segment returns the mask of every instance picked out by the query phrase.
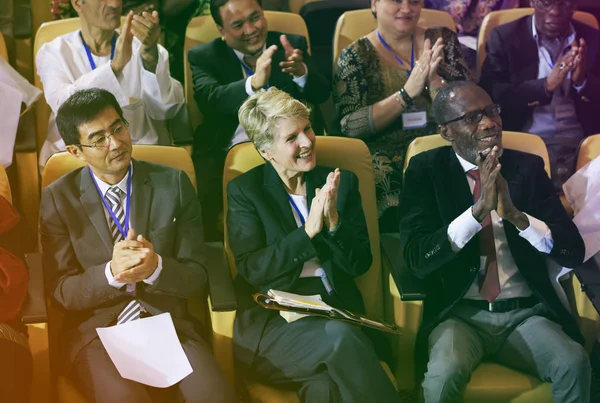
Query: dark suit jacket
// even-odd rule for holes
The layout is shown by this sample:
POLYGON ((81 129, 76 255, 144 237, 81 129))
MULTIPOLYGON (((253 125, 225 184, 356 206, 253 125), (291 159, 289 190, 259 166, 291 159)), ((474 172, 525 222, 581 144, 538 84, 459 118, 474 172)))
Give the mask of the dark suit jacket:
MULTIPOLYGON (((495 28, 492 32, 486 44, 487 56, 482 67, 480 84, 501 107, 504 130, 521 131, 526 123, 531 118, 535 107, 548 105, 552 99, 545 89, 545 79, 538 79, 539 64, 538 49, 532 33, 532 15, 495 28)), ((583 38, 588 46, 587 63, 587 83, 580 93, 573 91, 577 114, 586 136, 600 132, 600 120, 596 117, 600 106, 600 32, 586 25, 573 21, 577 39, 583 38)))
MULTIPOLYGON (((258 346, 264 328, 269 318, 279 313, 264 309, 253 302, 251 295, 256 292, 265 292, 271 289, 293 292, 305 262, 315 257, 319 257, 338 299, 344 308, 364 313, 362 296, 353 279, 366 272, 372 263, 369 238, 361 202, 356 174, 342 170, 338 195, 338 209, 340 216, 340 224, 334 235, 329 235, 325 230, 311 240, 302 227, 297 227, 284 185, 271 164, 265 163, 229 182, 227 189, 228 201, 227 227, 230 245, 236 260, 238 275, 235 279, 239 306, 234 337, 237 358, 249 364, 258 346)), ((306 174, 308 208, 315 194, 315 188, 322 186, 332 168, 317 167, 306 174)))
MULTIPOLYGON (((422 153, 412 158, 404 178, 404 188, 400 211, 400 236, 404 259, 410 270, 418 277, 424 280, 427 298, 424 302, 423 320, 417 338, 416 355, 417 374, 423 374, 427 360, 428 336, 435 326, 445 319, 451 309, 465 294, 479 271, 479 256, 478 235, 472 238, 460 252, 454 254, 447 233, 449 224, 473 204, 473 198, 464 172, 452 148, 448 146, 422 153)), ((554 245, 549 257, 566 267, 575 267, 583 262, 584 244, 576 227, 566 213, 545 171, 542 159, 533 155, 505 149, 500 161, 502 165, 501 173, 507 181, 512 200, 516 208, 546 223, 551 231, 554 245)), ((551 284, 544 257, 526 240, 520 236, 517 228, 505 219, 504 226, 508 244, 517 267, 534 293, 551 313, 551 319, 560 324, 568 335, 581 343, 582 337, 573 318, 562 305, 551 284)))
MULTIPOLYGON (((72 364, 79 351, 97 336, 95 328, 109 326, 132 298, 125 291, 125 287, 117 289, 109 285, 105 276, 105 264, 112 259, 113 244, 101 199, 88 169, 84 168, 70 172, 44 189, 42 194, 40 224, 46 288, 52 299, 66 314, 61 341, 62 354, 66 354, 67 364, 72 364)), ((179 170, 148 162, 134 161, 131 202, 131 228, 148 239, 162 259, 163 270, 154 286, 138 282, 136 297, 148 312, 154 315, 169 311, 179 334, 196 340, 200 338, 187 312, 186 299, 200 292, 207 281, 203 253, 203 233, 200 206, 193 188, 186 174, 179 170)))
MULTIPOLYGON (((245 81, 240 63, 232 49, 222 39, 218 38, 209 43, 197 46, 189 51, 188 58, 192 71, 194 87, 194 98, 204 116, 204 123, 200 125, 195 134, 194 147, 194 154, 208 154, 225 149, 239 124, 238 115, 239 108, 248 97, 245 88, 245 81)), ((330 91, 328 82, 318 71, 307 51, 306 39, 302 36, 290 34, 287 35, 292 47, 302 50, 304 62, 308 69, 307 81, 303 91, 294 83, 290 74, 282 73, 279 63, 285 60, 285 53, 280 42, 280 32, 268 32, 266 47, 276 44, 278 48, 273 57, 269 85, 287 92, 297 99, 304 99, 316 105, 325 101, 329 97, 330 91)))

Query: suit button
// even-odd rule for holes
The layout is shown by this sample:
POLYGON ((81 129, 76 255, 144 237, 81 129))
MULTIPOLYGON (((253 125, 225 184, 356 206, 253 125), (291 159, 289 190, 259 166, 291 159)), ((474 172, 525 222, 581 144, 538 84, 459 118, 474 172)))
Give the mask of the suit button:
POLYGON ((298 262, 299 259, 296 257, 294 257, 293 260, 294 262, 298 262))
POLYGON ((111 294, 107 297, 112 300, 113 299, 115 298, 115 295, 113 294, 111 294))
POLYGON ((585 96, 583 96, 582 95, 581 100, 587 103, 591 102, 590 101, 590 99, 585 96))
POLYGON ((477 272, 478 268, 477 270, 477 267, 473 266, 470 268, 470 272, 473 273, 477 272))

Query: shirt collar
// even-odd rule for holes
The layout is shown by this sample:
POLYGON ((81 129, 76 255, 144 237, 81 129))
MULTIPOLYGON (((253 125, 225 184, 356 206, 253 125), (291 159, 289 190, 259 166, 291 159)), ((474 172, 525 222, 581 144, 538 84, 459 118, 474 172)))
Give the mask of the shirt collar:
POLYGON ((465 173, 472 170, 477 170, 478 168, 477 166, 471 163, 455 153, 456 157, 457 157, 459 162, 465 173))
POLYGON ((119 183, 115 185, 111 185, 105 182, 100 179, 92 172, 92 174, 100 190, 102 197, 105 197, 106 193, 111 187, 116 186, 125 194, 128 192, 127 185, 128 176, 133 174, 133 166, 130 162, 130 169, 123 179, 119 183))
MULTIPOLYGON (((241 63, 244 63, 243 58, 247 55, 235 49, 232 49, 237 57, 241 63)), ((266 49, 266 40, 260 52, 260 53, 264 52, 266 49)))
MULTIPOLYGON (((536 27, 535 23, 536 19, 535 13, 534 12, 532 19, 532 34, 534 39, 538 45, 538 47, 540 46, 539 37, 536 27)), ((576 39, 576 34, 573 26, 571 22, 569 25, 569 35, 566 42, 566 46, 570 46, 571 42, 576 39)))

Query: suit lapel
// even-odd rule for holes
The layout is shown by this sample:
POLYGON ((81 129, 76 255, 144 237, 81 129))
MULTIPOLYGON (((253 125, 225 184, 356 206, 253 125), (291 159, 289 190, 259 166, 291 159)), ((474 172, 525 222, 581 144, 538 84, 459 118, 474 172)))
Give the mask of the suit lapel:
POLYGON ((521 61, 517 64, 520 65, 519 72, 519 80, 527 80, 537 78, 539 69, 539 56, 537 44, 533 36, 532 23, 533 25, 533 17, 529 16, 526 21, 526 24, 528 35, 522 37, 522 42, 519 43, 520 49, 516 53, 521 61))
POLYGON ((264 168, 264 184, 266 191, 266 198, 277 217, 279 222, 281 223, 286 233, 289 233, 298 228, 290 206, 287 193, 279 176, 270 163, 266 162, 264 168))
POLYGON ((148 224, 150 221, 150 214, 154 188, 151 180, 143 164, 133 160, 133 171, 130 219, 131 221, 131 226, 136 232, 136 234, 142 234, 147 240, 149 236, 148 229, 148 224))
POLYGON ((461 214, 468 208, 473 205, 473 196, 466 178, 466 175, 452 147, 448 147, 446 157, 442 159, 442 165, 437 167, 438 171, 446 174, 441 176, 442 178, 441 186, 449 200, 453 200, 454 202, 448 214, 450 219, 453 219, 461 214), (452 197, 453 193, 456 196, 452 197))
POLYGON ((114 245, 107 222, 103 204, 101 197, 93 181, 92 177, 88 168, 87 167, 82 169, 81 173, 80 192, 81 190, 80 201, 82 206, 96 230, 103 243, 112 256, 113 249, 114 245))
POLYGON ((238 59, 233 49, 228 46, 222 39, 218 39, 218 43, 219 53, 222 56, 215 62, 218 63, 221 69, 225 80, 224 81, 228 83, 238 81, 244 78, 242 68, 238 59))

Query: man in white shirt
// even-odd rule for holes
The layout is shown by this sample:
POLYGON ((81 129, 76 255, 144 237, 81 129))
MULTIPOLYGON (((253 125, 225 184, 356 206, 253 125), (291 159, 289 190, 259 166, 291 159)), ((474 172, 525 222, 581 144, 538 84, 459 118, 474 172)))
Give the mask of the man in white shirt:
POLYGON ((52 111, 49 122, 47 139, 42 148, 40 158, 41 166, 54 153, 66 149, 56 127, 55 117, 59 107, 70 95, 79 90, 89 88, 102 88, 114 94, 123 110, 125 118, 132 124, 131 138, 134 144, 155 144, 168 145, 172 143, 166 120, 173 117, 184 104, 183 90, 181 84, 170 76, 167 51, 158 43, 160 32, 158 12, 144 12, 140 15, 128 14, 122 29, 118 32, 122 5, 121 0, 73 0, 73 5, 81 18, 81 29, 59 37, 41 47, 36 56, 37 72, 41 79, 46 100, 52 111))
POLYGON ((330 87, 327 81, 318 71, 307 51, 307 40, 302 36, 270 31, 259 0, 210 0, 211 14, 222 37, 190 49, 188 56, 194 83, 194 98, 205 119, 195 132, 193 157, 196 169, 198 183, 202 183, 202 187, 198 187, 205 217, 205 222, 209 227, 222 209, 222 173, 226 152, 237 143, 249 141, 248 137, 239 122, 237 113, 244 101, 259 89, 273 86, 288 93, 297 99, 305 100, 316 106, 329 98, 330 87))
POLYGON ((483 89, 470 82, 455 82, 442 89, 434 101, 433 108, 443 138, 451 142, 452 146, 438 148, 413 157, 405 174, 400 216, 400 235, 404 258, 410 270, 418 277, 425 280, 426 294, 422 324, 417 338, 416 355, 420 371, 424 372, 423 390, 426 402, 447 402, 460 400, 473 371, 484 357, 532 374, 552 383, 554 402, 589 402, 590 382, 590 365, 586 352, 580 344, 583 340, 574 320, 562 304, 553 286, 544 259, 548 256, 563 266, 574 267, 583 261, 584 245, 577 229, 564 210, 545 171, 542 159, 532 155, 502 148, 502 122, 499 109, 483 89))
POLYGON ((165 392, 179 395, 163 401, 208 402, 231 403, 235 401, 234 393, 202 337, 198 324, 187 312, 187 299, 198 295, 207 285, 207 264, 204 249, 201 211, 193 186, 185 173, 176 169, 131 158, 132 145, 127 122, 116 98, 104 89, 87 89, 75 93, 64 102, 57 113, 57 124, 70 154, 86 163, 85 167, 70 172, 43 189, 41 202, 40 230, 44 261, 44 281, 54 304, 66 313, 59 340, 59 366, 73 381, 89 402, 148 402, 160 392, 156 389, 121 377, 98 336, 96 328, 123 324, 140 318, 168 313, 193 372, 165 392))

